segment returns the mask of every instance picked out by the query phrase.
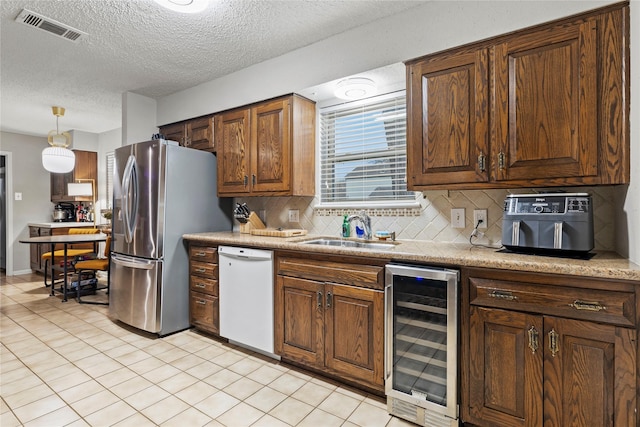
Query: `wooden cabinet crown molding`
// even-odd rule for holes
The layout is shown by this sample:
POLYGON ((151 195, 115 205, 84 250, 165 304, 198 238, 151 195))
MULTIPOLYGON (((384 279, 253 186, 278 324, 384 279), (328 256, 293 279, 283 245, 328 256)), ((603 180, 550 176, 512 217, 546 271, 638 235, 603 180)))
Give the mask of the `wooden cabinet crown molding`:
POLYGON ((619 184, 628 183, 630 178, 629 65, 629 2, 617 4, 407 61, 407 151, 408 157, 407 172, 408 188, 413 190, 530 187, 619 184))

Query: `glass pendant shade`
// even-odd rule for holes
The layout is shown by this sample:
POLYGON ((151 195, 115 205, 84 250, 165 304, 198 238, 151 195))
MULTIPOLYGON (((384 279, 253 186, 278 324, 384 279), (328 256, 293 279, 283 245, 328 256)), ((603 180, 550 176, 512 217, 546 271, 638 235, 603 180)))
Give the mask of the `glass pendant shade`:
POLYGON ((44 149, 42 152, 42 163, 44 168, 48 171, 54 173, 66 173, 72 171, 75 165, 75 155, 72 151, 60 146, 52 146, 44 149))

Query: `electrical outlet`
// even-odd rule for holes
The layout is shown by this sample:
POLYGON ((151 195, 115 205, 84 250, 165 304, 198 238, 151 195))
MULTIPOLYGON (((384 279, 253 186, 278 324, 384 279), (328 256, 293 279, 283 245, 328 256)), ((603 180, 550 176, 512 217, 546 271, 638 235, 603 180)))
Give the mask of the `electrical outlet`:
POLYGON ((297 210, 289 210, 288 213, 288 221, 296 223, 299 222, 299 210, 295 209, 297 210))
POLYGON ((465 209, 463 208, 455 208, 451 209, 451 224, 452 228, 464 229, 465 227, 465 209))
POLYGON ((475 209, 473 212, 474 219, 473 220, 473 226, 478 228, 479 229, 487 229, 488 225, 487 209, 475 209), (478 226, 478 223, 480 220, 482 221, 478 226))

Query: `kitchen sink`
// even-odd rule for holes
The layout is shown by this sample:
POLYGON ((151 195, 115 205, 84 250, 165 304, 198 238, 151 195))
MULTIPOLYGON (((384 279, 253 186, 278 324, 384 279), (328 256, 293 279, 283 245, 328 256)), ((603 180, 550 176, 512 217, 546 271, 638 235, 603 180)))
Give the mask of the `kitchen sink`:
POLYGON ((377 250, 390 250, 395 249, 396 243, 373 242, 367 241, 348 240, 337 238, 331 238, 324 237, 299 242, 302 244, 342 247, 377 250))

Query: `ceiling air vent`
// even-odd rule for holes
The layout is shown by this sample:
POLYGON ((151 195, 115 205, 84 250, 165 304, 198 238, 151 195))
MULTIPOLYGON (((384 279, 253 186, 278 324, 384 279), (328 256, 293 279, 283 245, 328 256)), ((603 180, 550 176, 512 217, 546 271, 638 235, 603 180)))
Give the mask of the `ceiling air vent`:
POLYGON ((14 21, 43 30, 55 35, 74 42, 77 42, 81 36, 86 35, 86 33, 54 20, 26 9, 23 9, 14 21))

